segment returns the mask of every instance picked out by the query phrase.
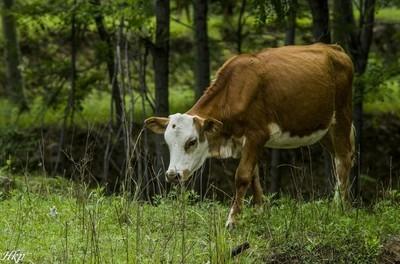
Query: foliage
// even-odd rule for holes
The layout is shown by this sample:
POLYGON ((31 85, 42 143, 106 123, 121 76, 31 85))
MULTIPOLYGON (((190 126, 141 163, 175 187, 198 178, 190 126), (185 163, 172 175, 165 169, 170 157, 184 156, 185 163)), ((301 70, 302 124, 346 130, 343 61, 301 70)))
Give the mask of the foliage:
MULTIPOLYGON (((354 87, 359 87, 360 82, 364 87, 364 102, 368 103, 385 104, 391 103, 393 106, 399 103, 400 88, 399 87, 400 81, 399 77, 400 73, 397 60, 389 64, 385 63, 380 59, 376 57, 370 58, 366 72, 361 76, 357 76, 354 87)), ((396 107, 392 107, 391 110, 396 110, 396 107)))
POLYGON ((258 18, 257 23, 260 25, 264 25, 268 21, 272 21, 274 20, 280 22, 283 20, 286 15, 286 14, 291 7, 292 1, 288 0, 274 0, 270 1, 258 0, 252 0, 252 3, 251 3, 254 8, 255 12, 255 16, 258 18))

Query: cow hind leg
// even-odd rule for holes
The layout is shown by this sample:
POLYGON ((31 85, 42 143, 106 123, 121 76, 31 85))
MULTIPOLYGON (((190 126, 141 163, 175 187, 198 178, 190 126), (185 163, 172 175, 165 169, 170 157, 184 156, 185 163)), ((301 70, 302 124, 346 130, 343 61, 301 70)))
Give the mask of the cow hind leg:
POLYGON ((349 189, 349 179, 354 153, 354 132, 351 124, 343 124, 338 121, 338 124, 334 125, 328 132, 321 142, 324 147, 328 150, 333 158, 334 162, 334 173, 336 180, 336 184, 334 200, 337 202, 348 202, 350 194, 349 189))

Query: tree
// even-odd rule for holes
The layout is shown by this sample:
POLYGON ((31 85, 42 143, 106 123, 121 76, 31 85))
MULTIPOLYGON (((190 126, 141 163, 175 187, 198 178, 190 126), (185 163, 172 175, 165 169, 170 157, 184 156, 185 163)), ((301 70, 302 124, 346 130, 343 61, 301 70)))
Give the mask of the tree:
POLYGON ((124 111, 122 97, 117 76, 117 70, 115 66, 115 59, 112 41, 110 36, 105 27, 103 14, 101 12, 100 8, 101 4, 101 0, 93 0, 92 2, 97 8, 94 17, 95 22, 98 33, 101 41, 105 43, 106 62, 108 71, 109 81, 112 86, 112 97, 113 105, 115 109, 116 117, 116 122, 115 126, 117 129, 121 128, 124 119, 123 114, 124 111))
POLYGON ((157 0, 155 9, 156 19, 156 29, 155 44, 153 48, 153 58, 155 77, 155 94, 156 100, 155 104, 156 108, 155 110, 155 114, 161 116, 167 116, 169 113, 169 105, 168 101, 169 95, 168 89, 169 85, 169 47, 170 25, 170 0, 157 0))
MULTIPOLYGON (((125 174, 126 162, 129 162, 126 158, 129 151, 127 148, 126 141, 123 140, 126 138, 125 119, 125 109, 120 84, 118 80, 118 68, 115 62, 116 62, 112 40, 105 26, 104 17, 101 8, 101 0, 92 0, 92 4, 96 7, 94 14, 94 18, 98 34, 101 40, 104 44, 105 56, 108 72, 109 81, 112 87, 111 95, 112 97, 112 107, 111 111, 115 110, 116 121, 113 127, 110 121, 109 134, 105 150, 103 168, 103 180, 107 185, 108 191, 115 191, 115 189, 119 183, 119 176, 123 176, 125 174), (118 157, 114 163, 121 170, 120 174, 112 178, 110 177, 109 168, 110 162, 120 149, 124 154, 122 158, 118 157), (112 138, 115 140, 113 144, 112 138)), ((110 118, 114 118, 112 114, 110 118)))
POLYGON ((329 13, 328 0, 308 0, 308 1, 311 11, 313 22, 313 32, 314 40, 317 42, 330 43, 331 41, 329 25, 329 13))
POLYGON ((367 66, 369 52, 372 40, 375 17, 375 0, 368 0, 360 1, 359 12, 360 13, 358 26, 354 17, 352 1, 344 0, 334 0, 334 7, 333 26, 334 32, 333 36, 334 41, 342 45, 352 57, 355 68, 356 78, 354 100, 353 117, 357 134, 356 139, 356 143, 358 155, 358 163, 356 164, 353 188, 353 193, 357 198, 359 194, 359 173, 362 167, 362 141, 363 119, 363 104, 365 85, 360 79, 359 77, 363 75, 366 70, 367 66))
MULTIPOLYGON (((287 13, 286 20, 286 30, 285 45, 294 45, 295 43, 296 24, 297 10, 297 0, 291 0, 289 9, 287 13)), ((271 185, 269 189, 270 193, 275 193, 279 191, 280 187, 280 179, 278 166, 280 162, 280 150, 276 149, 271 149, 271 167, 270 169, 271 185)))
MULTIPOLYGON (((170 26, 170 0, 156 0, 155 15, 156 13, 156 31, 155 42, 152 46, 152 53, 154 69, 155 79, 155 114, 159 116, 168 116, 169 112, 169 93, 168 89, 169 85, 169 48, 170 26)), ((157 176, 162 174, 159 172, 165 171, 165 166, 168 161, 168 149, 161 135, 156 135, 156 149, 157 159, 156 168, 157 176)), ((164 182, 164 177, 158 177, 159 182, 164 182)))
MULTIPOLYGON (((313 37, 315 42, 320 42, 328 44, 331 43, 331 33, 329 25, 329 11, 328 0, 308 0, 309 6, 311 11, 313 22, 312 27, 313 25, 313 37)), ((332 178, 332 162, 331 157, 329 152, 324 148, 323 150, 324 162, 324 166, 326 181, 326 188, 330 185, 329 183, 332 178)))
POLYGON ((196 98, 199 98, 202 94, 205 88, 208 87, 210 80, 210 58, 208 38, 207 23, 207 18, 208 0, 194 0, 194 6, 193 4, 194 12, 195 35, 196 45, 196 69, 195 73, 196 77, 196 88, 195 90, 196 98))
POLYGON ((27 109, 27 104, 24 94, 23 81, 21 72, 20 67, 20 53, 18 40, 17 36, 16 21, 15 15, 13 14, 14 0, 3 0, 2 16, 2 20, 4 40, 4 50, 6 70, 7 87, 7 91, 10 99, 19 105, 21 109, 27 109))
POLYGON ((236 42, 236 47, 237 53, 241 53, 242 51, 242 43, 244 35, 243 30, 245 23, 245 16, 244 18, 247 2, 247 0, 242 0, 241 2, 238 20, 237 23, 236 42))

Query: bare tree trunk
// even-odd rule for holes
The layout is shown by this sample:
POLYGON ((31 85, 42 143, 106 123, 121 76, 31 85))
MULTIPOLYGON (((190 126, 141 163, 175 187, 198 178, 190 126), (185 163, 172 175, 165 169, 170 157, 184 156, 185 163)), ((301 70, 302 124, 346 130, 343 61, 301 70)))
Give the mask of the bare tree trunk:
POLYGON ((243 27, 245 23, 244 19, 244 15, 246 8, 247 0, 242 0, 240 8, 239 16, 238 21, 236 38, 237 52, 237 53, 241 53, 242 51, 243 32, 243 27))
MULTIPOLYGON (((343 0, 334 0, 334 40, 341 44, 345 47, 347 51, 351 54, 355 67, 356 76, 361 76, 365 71, 367 67, 368 57, 373 35, 374 18, 376 1, 374 0, 367 0, 361 1, 360 12, 359 26, 356 25, 353 12, 353 6, 351 1, 343 0)), ((358 161, 355 165, 352 189, 355 198, 359 197, 360 190, 359 175, 361 171, 363 163, 362 154, 363 111, 363 104, 365 85, 360 81, 356 82, 354 100, 353 117, 357 133, 356 140, 356 145, 358 152, 358 161)))
POLYGON ((196 98, 198 98, 202 95, 204 90, 208 87, 210 80, 210 58, 208 38, 207 23, 207 18, 208 0, 194 0, 194 16, 195 28, 196 50, 196 88, 195 92, 196 94, 196 98))
MULTIPOLYGON (((278 166, 280 162, 280 150, 276 149, 271 149, 271 165, 270 169, 271 185, 269 189, 270 193, 275 193, 279 192, 280 188, 280 179, 279 170, 278 166)), ((290 8, 288 14, 286 23, 287 25, 286 32, 285 45, 294 45, 295 43, 296 22, 297 0, 292 0, 290 4, 290 8)))
MULTIPOLYGON (((54 175, 58 172, 60 164, 63 165, 62 153, 65 145, 65 133, 68 126, 73 124, 74 113, 75 107, 75 97, 76 79, 77 75, 76 66, 77 44, 76 15, 75 9, 73 9, 71 21, 71 61, 70 90, 67 104, 65 108, 64 113, 63 122, 60 134, 59 145, 56 162, 53 171, 54 175)), ((76 0, 74 0, 74 5, 76 5, 76 0)))
MULTIPOLYGON (((170 26, 170 0, 156 0, 156 29, 155 44, 153 45, 152 52, 153 61, 155 76, 155 114, 159 116, 168 116, 169 112, 169 93, 168 89, 169 85, 169 48, 170 26)), ((156 139, 156 155, 157 153, 156 175, 160 185, 164 185, 165 182, 164 171, 168 161, 168 150, 166 145, 162 136, 158 135, 155 135, 156 139)))
MULTIPOLYGON (((309 5, 311 10, 313 21, 313 36, 315 42, 322 42, 327 44, 331 43, 331 34, 329 24, 329 11, 328 0, 308 0, 309 5)), ((324 164, 325 184, 327 191, 331 190, 330 186, 333 179, 331 155, 325 148, 322 148, 324 160, 324 164)))
POLYGON ((16 21, 15 17, 13 13, 14 0, 3 0, 2 15, 2 21, 4 41, 4 56, 5 56, 7 92, 11 100, 19 105, 20 109, 23 110, 27 109, 27 104, 26 99, 24 93, 23 81, 20 69, 19 67, 20 63, 20 53, 18 40, 17 36, 16 21))
POLYGON ((106 60, 109 78, 109 80, 112 86, 112 94, 113 106, 115 107, 116 119, 115 128, 120 129, 122 125, 124 117, 123 116, 123 106, 122 97, 117 76, 117 71, 115 65, 115 60, 114 51, 112 43, 111 38, 105 27, 104 22, 104 18, 101 12, 100 8, 101 4, 100 0, 92 0, 93 4, 99 7, 99 8, 94 15, 94 18, 96 25, 97 30, 100 38, 106 45, 106 60))
POLYGON ((331 43, 331 40, 329 25, 329 13, 328 0, 308 0, 309 5, 311 10, 313 21, 313 34, 315 42, 331 43))
POLYGON ((287 17, 287 27, 286 32, 285 45, 294 45, 295 43, 296 20, 297 6, 297 0, 291 0, 290 2, 290 6, 287 17))
POLYGON ((111 112, 111 120, 104 158, 103 172, 102 181, 107 184, 108 193, 114 191, 119 184, 119 176, 125 175, 125 171, 124 171, 127 153, 126 144, 124 144, 124 126, 125 122, 124 105, 120 84, 118 78, 118 68, 116 64, 116 59, 111 37, 107 31, 104 22, 104 18, 101 12, 101 0, 92 0, 92 4, 97 7, 97 8, 94 14, 94 18, 97 30, 101 41, 105 42, 106 50, 106 61, 109 78, 109 81, 112 87, 111 112), (110 163, 117 151, 122 149, 122 157, 117 157, 117 163, 115 167, 121 170, 118 175, 112 175, 116 177, 110 178, 110 163), (114 111, 115 110, 115 122, 113 125, 114 111))
POLYGON ((170 0, 156 0, 156 33, 155 44, 153 48, 153 56, 155 76, 155 85, 156 109, 156 114, 162 116, 167 116, 169 113, 169 105, 168 101, 169 95, 168 91, 169 83, 169 53, 170 17, 170 0))

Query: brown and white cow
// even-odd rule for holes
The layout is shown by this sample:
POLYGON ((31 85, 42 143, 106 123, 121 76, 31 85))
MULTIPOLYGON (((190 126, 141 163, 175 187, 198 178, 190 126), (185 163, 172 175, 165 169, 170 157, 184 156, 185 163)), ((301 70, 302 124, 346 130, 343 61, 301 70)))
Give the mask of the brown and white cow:
POLYGON ((235 218, 241 209, 246 191, 250 183, 254 191, 254 200, 256 204, 262 203, 262 193, 258 172, 258 156, 264 146, 272 148, 295 148, 320 142, 334 157, 337 180, 337 190, 343 200, 348 198, 349 177, 354 149, 354 132, 352 128, 352 90, 353 68, 351 60, 338 45, 315 44, 307 46, 289 46, 267 49, 258 53, 238 55, 226 61, 217 73, 216 78, 202 96, 190 110, 183 114, 177 113, 166 118, 160 117, 152 117, 145 120, 145 126, 156 133, 163 133, 170 152, 170 163, 166 175, 167 181, 187 181, 196 169, 201 167, 207 157, 223 158, 234 157, 241 158, 235 176, 236 194, 227 221, 227 226, 231 227, 235 222, 235 218))

